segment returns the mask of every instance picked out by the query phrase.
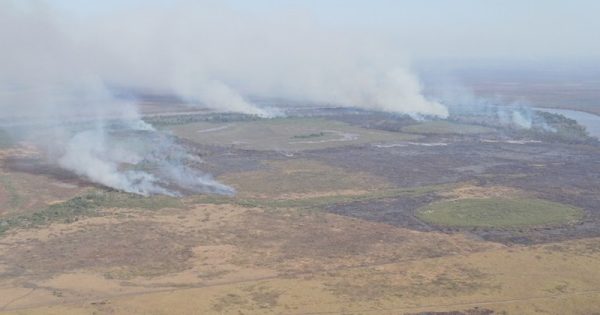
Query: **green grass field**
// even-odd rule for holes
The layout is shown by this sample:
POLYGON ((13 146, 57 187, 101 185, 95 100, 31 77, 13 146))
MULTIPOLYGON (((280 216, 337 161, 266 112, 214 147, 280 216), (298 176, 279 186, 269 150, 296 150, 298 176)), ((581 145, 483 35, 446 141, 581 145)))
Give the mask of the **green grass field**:
POLYGON ((433 185, 429 186, 424 186, 413 188, 402 188, 382 189, 368 192, 361 194, 344 194, 324 196, 279 199, 275 198, 244 198, 224 196, 206 195, 202 195, 194 196, 187 201, 187 203, 196 204, 227 204, 253 208, 276 209, 285 209, 294 208, 302 210, 317 210, 336 204, 344 204, 361 201, 378 200, 389 198, 395 198, 401 196, 412 197, 430 193, 442 191, 448 189, 447 185, 433 185))
POLYGON ((489 133, 495 131, 489 128, 475 125, 459 124, 446 121, 430 121, 422 123, 408 126, 403 128, 402 131, 409 133, 424 134, 455 134, 464 135, 485 133, 489 133))
POLYGON ((513 228, 532 226, 559 225, 572 223, 581 219, 583 213, 581 209, 559 203, 533 198, 520 198, 516 199, 500 198, 487 198, 485 199, 465 199, 437 202, 424 207, 418 210, 417 216, 427 222, 442 226, 463 227, 513 228))
POLYGON ((253 121, 218 123, 201 122, 169 127, 176 135, 198 143, 205 144, 234 146, 247 149, 270 150, 279 150, 294 151, 312 149, 318 149, 376 142, 382 142, 409 141, 418 139, 422 136, 361 128, 341 122, 328 120, 320 118, 278 118, 253 121))

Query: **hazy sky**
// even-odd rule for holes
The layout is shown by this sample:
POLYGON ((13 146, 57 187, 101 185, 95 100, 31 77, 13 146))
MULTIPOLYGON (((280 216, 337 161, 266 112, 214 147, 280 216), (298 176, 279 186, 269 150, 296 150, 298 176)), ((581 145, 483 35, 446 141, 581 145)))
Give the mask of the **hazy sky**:
MULTIPOLYGON (((307 0, 303 1, 283 0, 225 0, 214 3, 227 3, 238 10, 262 13, 268 11, 306 15, 351 32, 370 32, 389 37, 405 46, 405 52, 415 59, 458 58, 539 60, 544 59, 600 59, 600 41, 596 39, 600 33, 600 1, 590 0, 416 0, 409 1, 397 0, 307 0)), ((134 0, 55 0, 51 2, 71 11, 83 14, 109 13, 115 10, 135 8, 139 6, 160 5, 167 7, 179 5, 177 1, 156 0, 152 1, 134 0)))

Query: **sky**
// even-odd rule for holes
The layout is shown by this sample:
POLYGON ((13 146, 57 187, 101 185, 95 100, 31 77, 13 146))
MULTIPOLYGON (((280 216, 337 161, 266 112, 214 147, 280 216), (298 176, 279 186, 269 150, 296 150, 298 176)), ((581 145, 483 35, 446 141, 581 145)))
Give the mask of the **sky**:
MULTIPOLYGON (((264 14, 297 14, 309 16, 322 23, 352 32, 366 32, 388 36, 392 40, 403 44, 405 52, 415 59, 486 59, 528 60, 550 59, 571 60, 600 60, 600 42, 596 38, 600 32, 600 1, 590 0, 455 0, 374 0, 370 1, 350 0, 307 0, 303 1, 283 0, 224 0, 217 3, 226 3, 237 10, 264 14)), ((80 15, 110 14, 116 11, 149 6, 169 7, 181 5, 187 1, 143 0, 53 0, 53 4, 80 15)))

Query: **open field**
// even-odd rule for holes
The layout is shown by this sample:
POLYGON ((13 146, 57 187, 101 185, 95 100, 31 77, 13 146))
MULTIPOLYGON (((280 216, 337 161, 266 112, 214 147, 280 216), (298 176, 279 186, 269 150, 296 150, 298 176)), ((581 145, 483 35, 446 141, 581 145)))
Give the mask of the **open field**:
POLYGON ((1 150, 0 193, 0 314, 19 314, 425 314, 444 311, 453 314, 590 314, 600 311, 600 193, 600 175, 596 172, 600 148, 592 144, 550 143, 536 137, 514 139, 499 129, 413 121, 400 117, 341 113, 333 117, 260 120, 226 116, 227 121, 199 122, 201 116, 188 120, 175 115, 160 128, 171 128, 185 146, 204 161, 197 166, 237 189, 236 196, 191 195, 179 198, 154 196, 146 198, 105 189, 53 167, 25 145, 1 150))
MULTIPOLYGON (((591 314, 600 307, 597 273, 599 257, 597 251, 573 256, 572 252, 588 246, 597 240, 571 242, 558 246, 551 244, 529 248, 497 248, 465 255, 457 255, 340 269, 324 272, 309 272, 283 277, 256 274, 259 279, 247 279, 166 289, 162 292, 130 293, 122 296, 98 298, 89 302, 82 301, 11 312, 6 314, 56 314, 127 313, 184 314, 188 313, 245 314, 410 314, 435 311, 455 311, 459 314, 474 310, 487 310, 500 314, 591 314)), ((82 274, 72 274, 50 279, 45 284, 57 286, 64 296, 74 289, 71 283, 77 279, 95 283, 106 290, 117 289, 109 280, 87 277, 82 274)), ((23 300, 40 298, 40 292, 35 291, 23 300)), ((32 290, 24 290, 24 295, 32 290)))
POLYGON ((72 198, 76 196, 91 185, 83 183, 78 179, 67 172, 57 173, 57 168, 47 168, 44 164, 35 169, 28 169, 30 161, 41 161, 37 158, 38 152, 27 147, 14 147, 8 149, 0 150, 0 221, 4 216, 30 214, 31 212, 45 208, 55 203, 72 198))
POLYGON ((358 128, 344 123, 317 118, 280 118, 267 120, 235 122, 225 124, 205 123, 195 123, 171 127, 176 135, 202 144, 227 145, 245 149, 294 151, 301 150, 316 149, 374 142, 418 140, 419 136, 358 128), (309 137, 315 134, 319 137, 309 137))
POLYGON ((448 201, 436 202, 416 210, 419 218, 429 223, 445 226, 466 227, 511 228, 534 226, 547 226, 573 224, 578 222, 582 218, 583 210, 553 202, 531 198, 527 199, 519 198, 508 199, 504 198, 482 198, 480 199, 463 199, 448 201))
POLYGON ((267 196, 273 198, 288 198, 300 195, 323 196, 340 192, 359 194, 365 191, 372 191, 392 187, 384 179, 378 178, 367 173, 353 173, 315 161, 299 159, 284 161, 273 161, 266 164, 264 169, 246 172, 233 172, 218 178, 226 183, 230 183, 240 192, 239 196, 267 196))

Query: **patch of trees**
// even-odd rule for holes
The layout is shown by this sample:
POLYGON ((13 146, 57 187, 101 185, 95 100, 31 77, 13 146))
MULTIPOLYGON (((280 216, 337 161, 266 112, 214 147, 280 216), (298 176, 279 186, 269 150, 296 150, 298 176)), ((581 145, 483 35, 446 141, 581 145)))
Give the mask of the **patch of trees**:
POLYGON ((230 122, 253 121, 261 119, 260 117, 253 115, 233 113, 214 113, 212 114, 186 114, 170 116, 163 116, 145 117, 144 121, 155 126, 181 125, 199 122, 204 122, 225 123, 230 122))

